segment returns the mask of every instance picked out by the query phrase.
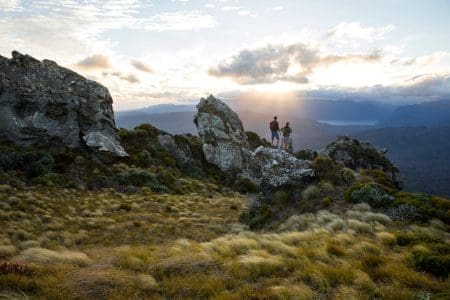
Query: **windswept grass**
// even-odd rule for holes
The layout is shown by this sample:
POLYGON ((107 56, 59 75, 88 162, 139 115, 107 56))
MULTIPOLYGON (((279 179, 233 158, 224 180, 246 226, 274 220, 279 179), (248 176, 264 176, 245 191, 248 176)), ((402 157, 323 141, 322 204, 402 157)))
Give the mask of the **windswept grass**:
MULTIPOLYGON (((0 233, 0 264, 6 262, 4 269, 0 269, 0 297, 24 299, 158 299, 162 298, 227 299, 409 299, 418 295, 433 297, 443 295, 450 287, 445 268, 434 268, 436 258, 446 257, 450 239, 444 224, 435 221, 431 226, 399 226, 385 215, 375 212, 366 204, 358 204, 346 212, 338 213, 325 210, 292 216, 282 221, 278 228, 269 232, 252 232, 239 221, 239 215, 246 211, 246 199, 237 194, 228 195, 201 193, 182 195, 153 194, 149 191, 140 194, 126 195, 108 189, 98 193, 73 190, 40 190, 36 188, 17 189, 0 187, 0 200, 7 199, 8 206, 2 204, 0 224, 4 231, 0 233), (14 264, 20 265, 23 272, 14 271, 14 264)), ((328 183, 321 183, 322 189, 333 189, 328 183)))

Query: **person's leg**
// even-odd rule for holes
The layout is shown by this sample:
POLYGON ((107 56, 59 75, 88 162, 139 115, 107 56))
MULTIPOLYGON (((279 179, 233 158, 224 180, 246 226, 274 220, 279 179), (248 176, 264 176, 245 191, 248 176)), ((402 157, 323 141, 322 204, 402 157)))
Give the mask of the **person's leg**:
POLYGON ((273 143, 275 136, 274 132, 272 130, 271 135, 271 145, 273 148, 273 143))

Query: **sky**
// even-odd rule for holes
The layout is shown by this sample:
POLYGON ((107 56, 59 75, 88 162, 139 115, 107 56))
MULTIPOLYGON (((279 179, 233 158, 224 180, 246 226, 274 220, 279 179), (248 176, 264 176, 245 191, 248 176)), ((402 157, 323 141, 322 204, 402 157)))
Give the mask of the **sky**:
POLYGON ((417 102, 450 97, 450 0, 376 0, 265 1, 223 0, 168 0, 151 1, 129 0, 0 0, 0 55, 10 57, 13 49, 40 59, 50 59, 106 86, 112 93, 115 110, 125 110, 163 103, 193 103, 205 95, 235 95, 241 93, 250 93, 282 96, 288 93, 325 96, 330 99, 347 95, 359 98, 398 102, 417 102))

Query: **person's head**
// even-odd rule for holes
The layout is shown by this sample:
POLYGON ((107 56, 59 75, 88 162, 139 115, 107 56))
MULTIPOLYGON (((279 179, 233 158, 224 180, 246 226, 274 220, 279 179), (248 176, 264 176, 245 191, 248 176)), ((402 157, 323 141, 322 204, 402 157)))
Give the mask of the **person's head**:
POLYGON ((286 126, 289 126, 289 122, 286 122, 286 126))
POLYGON ((277 120, 277 116, 274 116, 274 120, 277 120))

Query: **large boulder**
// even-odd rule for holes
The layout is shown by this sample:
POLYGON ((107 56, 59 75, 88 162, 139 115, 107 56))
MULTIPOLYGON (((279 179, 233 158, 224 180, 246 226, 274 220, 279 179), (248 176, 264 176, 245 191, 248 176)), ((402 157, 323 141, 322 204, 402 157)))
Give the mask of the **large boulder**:
POLYGON ((194 120, 203 143, 203 151, 207 161, 218 166, 223 171, 240 170, 245 169, 245 162, 250 153, 250 147, 242 123, 237 114, 233 111, 224 103, 211 95, 207 98, 202 98, 197 106, 198 111, 194 120))
POLYGON ((46 60, 40 61, 30 56, 13 51, 11 60, 0 55, 0 136, 23 146, 29 146, 46 147, 54 149, 67 147, 74 148, 83 148, 114 156, 128 156, 119 142, 115 123, 111 97, 107 88, 93 81, 87 79, 72 71, 58 65, 52 61, 46 60))
POLYGON ((286 185, 294 185, 315 174, 307 161, 298 159, 288 152, 284 150, 261 146, 252 152, 241 121, 235 112, 232 111, 226 104, 210 95, 207 99, 202 98, 197 106, 198 112, 194 120, 203 143, 203 151, 207 161, 219 167, 222 171, 231 172, 239 176, 249 178, 254 182, 261 185, 262 190, 269 190, 286 185))

